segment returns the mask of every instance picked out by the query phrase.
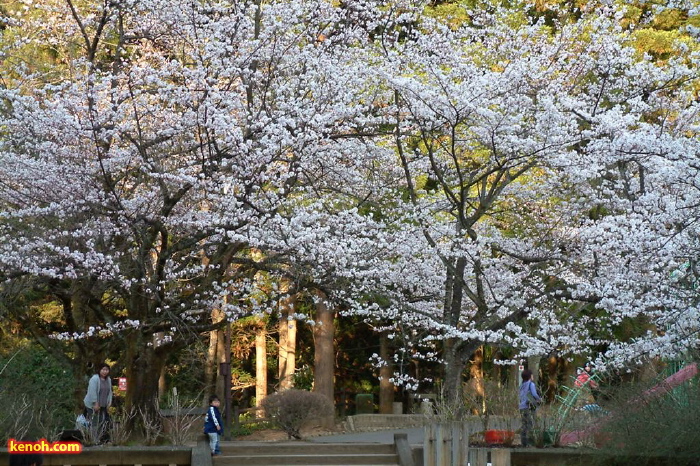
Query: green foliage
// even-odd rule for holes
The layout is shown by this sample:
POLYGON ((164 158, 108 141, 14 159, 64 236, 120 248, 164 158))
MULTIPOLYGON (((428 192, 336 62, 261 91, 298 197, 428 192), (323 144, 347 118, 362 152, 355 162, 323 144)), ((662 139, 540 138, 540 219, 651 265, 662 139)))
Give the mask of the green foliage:
POLYGON ((235 428, 232 428, 232 435, 235 437, 245 436, 250 435, 256 430, 253 425, 241 425, 235 428))
POLYGON ((684 39, 676 30, 670 31, 645 28, 634 32, 635 43, 635 47, 642 52, 647 53, 659 60, 665 60, 679 53, 676 45, 682 42, 689 43, 688 39, 684 39))
POLYGON ((679 9, 666 9, 657 14, 653 23, 655 28, 657 29, 670 31, 679 29, 684 24, 687 19, 687 14, 679 9))
MULTIPOLYGON (((183 399, 187 403, 194 400, 198 400, 201 395, 202 387, 202 381, 204 378, 204 364, 201 362, 205 359, 207 348, 203 341, 199 340, 193 344, 189 345, 181 350, 170 355, 166 369, 166 387, 177 387, 182 402, 183 399)), ((163 403, 168 404, 171 402, 166 398, 163 403)))
POLYGON ((674 465, 684 465, 697 464, 697 459, 700 455, 700 432, 697 428, 697 420, 700 416, 700 381, 696 378, 660 396, 645 396, 645 392, 661 382, 663 375, 647 382, 625 385, 618 388, 605 408, 611 412, 611 421, 594 439, 605 453, 630 457, 624 460, 617 459, 615 464, 624 465, 645 465, 658 464, 659 458, 671 458, 674 465))
POLYGON ((292 378, 294 387, 301 390, 311 390, 313 387, 314 377, 313 370, 310 366, 306 364, 296 369, 294 373, 292 378))
POLYGON ((61 365, 41 348, 35 345, 23 344, 13 352, 6 352, 0 355, 0 368, 3 372, 0 377, 0 443, 23 434, 37 438, 54 438, 64 429, 74 428, 75 419, 73 398, 74 382, 71 372, 61 365))
POLYGON ((255 386, 255 376, 250 372, 246 371, 241 368, 232 365, 231 369, 231 373, 233 386, 237 388, 240 387, 255 386))
POLYGON ((428 7, 427 12, 430 16, 442 19, 450 28, 456 29, 468 22, 470 18, 464 5, 460 3, 450 2, 438 3, 433 7, 428 7))
POLYGON ((233 427, 231 431, 233 436, 237 437, 250 435, 257 431, 274 428, 273 424, 267 421, 258 419, 255 412, 247 412, 241 414, 239 418, 240 423, 238 427, 233 427))

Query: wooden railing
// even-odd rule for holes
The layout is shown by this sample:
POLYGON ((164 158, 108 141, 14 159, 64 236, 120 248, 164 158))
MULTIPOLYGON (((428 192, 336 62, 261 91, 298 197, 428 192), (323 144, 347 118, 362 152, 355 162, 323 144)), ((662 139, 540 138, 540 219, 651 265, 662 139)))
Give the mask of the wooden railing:
POLYGON ((467 424, 463 422, 451 422, 449 423, 436 423, 425 426, 424 441, 424 466, 446 466, 463 465, 467 464, 467 456, 469 441, 469 429, 467 424))
POLYGON ((567 464, 572 460, 577 461, 580 456, 580 451, 559 449, 546 450, 530 449, 495 448, 475 448, 469 446, 470 428, 475 427, 469 422, 451 422, 449 423, 433 423, 425 427, 423 451, 423 466, 458 466, 470 464, 472 466, 514 466, 532 464, 559 466, 567 464))
POLYGON ((242 425, 248 424, 252 424, 262 422, 268 422, 272 419, 265 417, 256 417, 252 419, 245 420, 241 420, 241 415, 246 413, 253 412, 253 413, 262 412, 262 408, 255 407, 251 408, 242 409, 237 406, 233 406, 233 430, 235 431, 239 430, 242 425))
MULTIPOLYGON (((400 466, 412 466, 422 460, 422 466, 488 466, 526 466, 530 465, 547 466, 587 466, 593 464, 640 464, 664 466, 674 464, 699 464, 696 458, 684 457, 680 451, 677 457, 650 457, 638 458, 620 454, 613 451, 603 451, 590 448, 541 448, 471 447, 468 442, 470 427, 468 422, 454 422, 450 423, 435 423, 425 427, 424 443, 422 447, 413 447, 412 455, 404 454, 400 466), (418 461, 411 462, 411 458, 418 458, 418 461)), ((394 442, 398 452, 401 442, 396 437, 394 442)))

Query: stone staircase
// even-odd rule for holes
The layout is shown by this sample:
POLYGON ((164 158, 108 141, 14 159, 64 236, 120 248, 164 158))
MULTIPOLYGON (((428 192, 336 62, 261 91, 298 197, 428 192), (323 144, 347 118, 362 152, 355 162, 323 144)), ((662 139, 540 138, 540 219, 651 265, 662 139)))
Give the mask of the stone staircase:
POLYGON ((250 442, 221 442, 222 454, 213 458, 213 466, 399 466, 399 458, 394 446, 390 444, 346 444, 299 442, 280 443, 250 442))

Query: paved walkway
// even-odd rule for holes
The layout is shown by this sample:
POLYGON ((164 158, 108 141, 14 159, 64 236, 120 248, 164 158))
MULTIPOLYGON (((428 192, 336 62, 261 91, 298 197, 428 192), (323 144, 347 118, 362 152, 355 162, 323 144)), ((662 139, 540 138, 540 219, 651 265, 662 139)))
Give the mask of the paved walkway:
POLYGON ((349 433, 341 434, 327 435, 309 438, 308 441, 312 442, 327 443, 372 443, 393 444, 394 440, 394 433, 407 433, 409 444, 416 444, 423 445, 424 431, 423 427, 417 427, 415 428, 391 429, 378 431, 349 433))

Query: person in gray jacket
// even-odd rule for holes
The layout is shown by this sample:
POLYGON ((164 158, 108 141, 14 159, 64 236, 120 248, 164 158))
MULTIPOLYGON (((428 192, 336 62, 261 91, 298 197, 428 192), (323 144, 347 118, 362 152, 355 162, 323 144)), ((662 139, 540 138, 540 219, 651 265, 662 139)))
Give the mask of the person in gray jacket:
POLYGON ((104 443, 109 442, 109 430, 111 422, 108 409, 111 405, 113 396, 111 378, 109 377, 110 371, 110 366, 102 362, 98 367, 97 373, 90 378, 86 395, 84 399, 84 403, 86 410, 86 418, 90 421, 91 427, 91 433, 95 442, 104 443))

